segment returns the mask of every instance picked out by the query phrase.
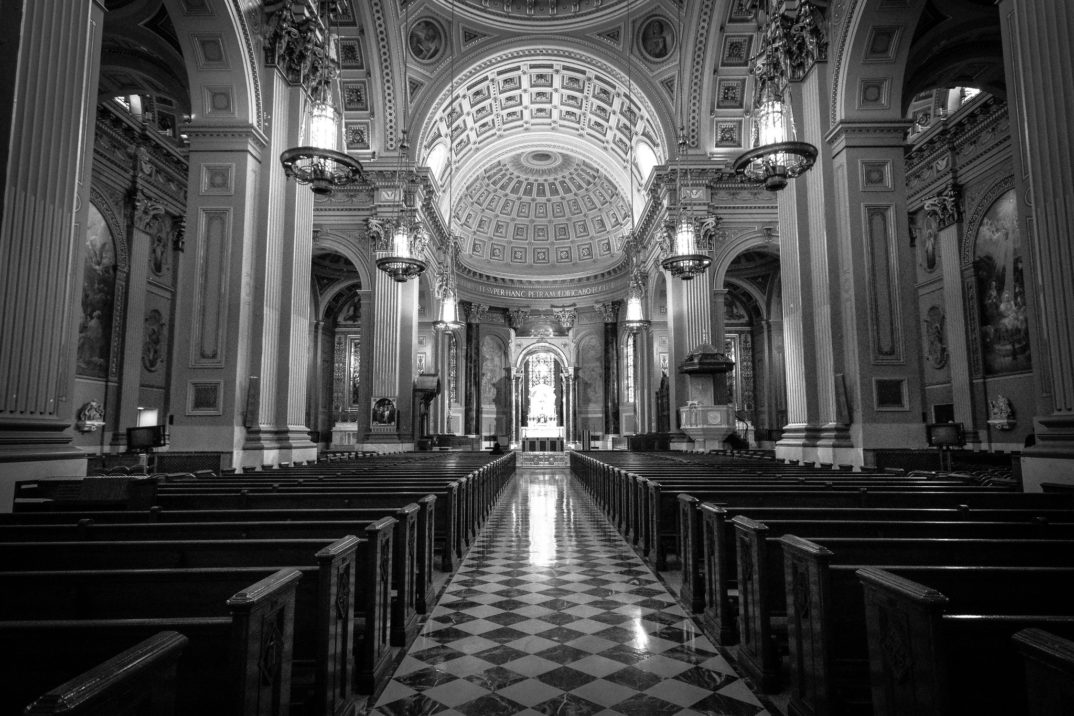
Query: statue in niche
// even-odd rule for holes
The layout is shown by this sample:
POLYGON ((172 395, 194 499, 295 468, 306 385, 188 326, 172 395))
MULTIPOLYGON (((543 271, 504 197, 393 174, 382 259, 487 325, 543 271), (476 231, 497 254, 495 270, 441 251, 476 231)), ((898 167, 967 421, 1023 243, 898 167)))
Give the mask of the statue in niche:
POLYGON ((945 325, 945 316, 943 310, 937 306, 933 306, 928 309, 925 320, 926 341, 927 349, 926 356, 933 367, 937 369, 943 368, 948 363, 948 353, 946 348, 945 325))

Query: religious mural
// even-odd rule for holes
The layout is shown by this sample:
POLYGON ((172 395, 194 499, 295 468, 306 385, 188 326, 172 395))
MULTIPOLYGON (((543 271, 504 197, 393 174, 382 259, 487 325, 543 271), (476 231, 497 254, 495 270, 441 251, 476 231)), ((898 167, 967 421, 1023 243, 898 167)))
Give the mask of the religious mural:
POLYGON ((1030 344, 1026 312, 1026 302, 1021 238, 1017 218, 1015 193, 1012 189, 997 199, 984 216, 976 235, 974 267, 980 314, 980 331, 985 373, 990 375, 1031 370, 1030 344))
POLYGON ((82 315, 79 325, 77 353, 77 373, 83 376, 101 378, 106 377, 112 332, 116 273, 116 252, 112 234, 99 210, 91 204, 88 213, 82 301, 82 315))
POLYGON ((510 387, 506 373, 507 358, 505 346, 501 340, 492 336, 484 336, 481 342, 481 404, 492 407, 491 411, 487 408, 482 411, 483 430, 499 434, 507 431, 507 418, 509 411, 510 387))
POLYGON ((579 385, 578 410, 593 409, 603 410, 603 351, 601 345, 595 336, 587 335, 578 344, 579 385))

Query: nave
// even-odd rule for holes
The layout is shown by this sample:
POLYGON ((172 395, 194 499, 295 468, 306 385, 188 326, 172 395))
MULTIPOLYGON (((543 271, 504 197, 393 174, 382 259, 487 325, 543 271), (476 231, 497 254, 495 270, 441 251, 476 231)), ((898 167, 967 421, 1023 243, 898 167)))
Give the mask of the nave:
POLYGON ((480 536, 447 587, 420 633, 369 713, 376 716, 436 714, 556 714, 566 716, 598 714, 747 714, 751 716, 768 713, 744 682, 571 477, 568 469, 518 469, 480 536))

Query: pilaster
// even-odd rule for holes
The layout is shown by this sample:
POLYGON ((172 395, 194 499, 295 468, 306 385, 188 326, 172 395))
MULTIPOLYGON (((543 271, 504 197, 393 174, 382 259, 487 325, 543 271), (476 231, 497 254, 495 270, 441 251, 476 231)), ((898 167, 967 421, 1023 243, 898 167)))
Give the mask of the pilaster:
POLYGON ((961 222, 951 222, 939 228, 937 238, 943 274, 943 290, 948 362, 950 372, 955 421, 963 424, 969 442, 977 442, 977 427, 974 421, 974 392, 970 367, 964 284, 968 276, 964 279, 960 248, 961 222))
POLYGON ((908 288, 913 283, 914 261, 907 235, 904 145, 905 123, 900 122, 844 123, 832 129, 827 138, 831 151, 839 262, 842 311, 841 339, 845 360, 848 405, 853 407, 851 435, 855 447, 839 456, 839 463, 870 464, 870 450, 925 445, 921 400, 920 342, 916 298, 908 288))
POLYGON ((262 455, 243 456, 247 428, 257 427, 259 421, 260 375, 250 372, 251 357, 261 350, 261 341, 254 338, 254 275, 261 238, 257 229, 258 186, 266 156, 266 137, 254 127, 197 123, 186 128, 190 141, 186 249, 179 258, 178 281, 181 288, 176 297, 173 370, 171 381, 175 420, 170 430, 171 449, 230 453, 233 465, 262 465, 262 455))
MULTIPOLYGON (((0 168, 0 297, 0 476, 84 475, 87 466, 82 452, 72 447, 68 429, 75 418, 73 402, 78 306, 81 291, 83 251, 96 114, 98 73, 104 6, 95 0, 35 0, 13 3, 20 7, 5 16, 6 29, 0 32, 3 57, 18 59, 0 68, 8 77, 2 84, 13 88, 8 120, 1 124, 4 163, 0 168)), ((0 505, 10 505, 10 483, 0 480, 0 505)))

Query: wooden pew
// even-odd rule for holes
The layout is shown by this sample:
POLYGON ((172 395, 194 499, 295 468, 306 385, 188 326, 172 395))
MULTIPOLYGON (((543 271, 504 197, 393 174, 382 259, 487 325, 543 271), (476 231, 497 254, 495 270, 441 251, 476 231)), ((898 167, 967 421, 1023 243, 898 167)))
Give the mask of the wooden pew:
MULTIPOLYGON (((740 667, 765 691, 774 691, 780 683, 779 665, 773 621, 786 615, 789 623, 794 605, 785 601, 784 596, 790 588, 785 582, 804 569, 820 574, 828 565, 819 563, 815 555, 803 553, 799 547, 802 543, 834 552, 836 563, 873 564, 945 564, 986 565, 1043 564, 1074 567, 1074 539, 1015 539, 900 537, 894 538, 870 537, 870 524, 845 526, 842 537, 817 537, 808 533, 789 535, 740 515, 734 518, 738 565, 740 642, 738 656, 740 667)), ((902 534, 913 535, 914 525, 910 522, 902 534)), ((920 529, 925 535, 932 530, 926 526, 920 529)))
MULTIPOLYGON (((274 566, 194 569, 131 569, 0 572, 0 620, 103 619, 181 617, 209 617, 219 614, 228 596, 274 572, 274 566)), ((352 684, 355 619, 353 599, 359 539, 348 535, 316 553, 316 566, 295 567, 302 575, 295 596, 295 630, 291 705, 320 714, 341 714, 353 707, 352 684)))
POLYGON ((189 639, 175 631, 162 631, 50 690, 33 701, 23 712, 29 716, 135 716, 148 713, 160 716, 174 716, 177 698, 176 687, 178 661, 189 639))
MULTIPOLYGON (((148 540, 138 541, 16 542, 0 543, 0 563, 6 571, 38 571, 41 565, 49 565, 51 570, 215 568, 301 566, 318 566, 317 554, 335 541, 326 539, 266 539, 262 540, 148 540)), ((396 520, 386 517, 366 527, 354 559, 355 589, 351 592, 357 628, 353 641, 355 655, 356 687, 361 693, 369 693, 387 677, 391 668, 391 602, 390 585, 393 551, 392 528, 396 520)), ((314 597, 305 603, 318 603, 314 597)))
POLYGON ((256 492, 244 490, 237 493, 219 493, 210 489, 182 494, 167 494, 158 496, 158 504, 164 511, 221 509, 230 510, 255 510, 385 508, 394 509, 412 502, 433 508, 433 541, 441 547, 441 570, 453 572, 466 548, 459 525, 456 488, 449 484, 445 489, 404 492, 362 492, 304 491, 256 492), (436 497, 435 501, 424 500, 430 493, 436 497))
MULTIPOLYGON (((365 525, 377 521, 388 513, 396 516, 393 541, 409 542, 411 529, 410 520, 399 520, 398 509, 388 507, 378 508, 234 510, 166 510, 157 506, 148 510, 138 511, 17 512, 0 514, 0 541, 4 541, 5 527, 17 525, 57 525, 68 531, 74 525, 80 525, 75 535, 65 539, 97 539, 90 536, 90 528, 137 523, 167 524, 174 523, 219 523, 215 527, 202 529, 200 538, 215 538, 207 529, 217 529, 217 537, 266 538, 265 530, 272 530, 272 535, 287 534, 293 537, 329 537, 334 535, 321 530, 337 529, 336 535, 360 533, 365 525), (232 523, 244 523, 241 527, 227 527, 232 523)), ((435 495, 430 494, 418 500, 417 527, 417 559, 413 566, 415 585, 415 609, 419 615, 431 611, 435 597, 433 584, 435 495)), ((398 560, 393 560, 393 573, 406 566, 398 560)), ((117 528, 109 527, 116 534, 122 534, 117 528)), ((29 532, 26 539, 34 540, 29 532)))
POLYGON ((1068 639, 1074 636, 1074 604, 1070 599, 1068 574, 1061 581, 1041 582, 1028 569, 1019 576, 976 585, 964 578, 944 580, 938 575, 912 576, 867 566, 856 571, 863 593, 873 708, 878 716, 908 713, 947 715, 970 713, 1029 714, 1025 674, 1011 638, 1024 629, 1042 629, 1068 639))
POLYGON ((726 508, 710 503, 696 504, 696 497, 680 495, 680 503, 693 509, 683 511, 680 516, 682 567, 681 600, 695 611, 701 611, 704 623, 722 644, 735 644, 738 639, 737 619, 731 593, 738 588, 735 526, 730 518, 740 515, 765 523, 769 528, 769 536, 791 533, 809 537, 837 536, 840 532, 876 537, 917 533, 924 537, 941 536, 1016 538, 1074 537, 1074 510, 971 510, 967 508, 834 508, 830 509, 742 507, 726 508), (977 526, 963 526, 959 523, 972 523, 977 526), (909 525, 929 523, 917 528, 909 525))
POLYGON ((1021 654, 1025 667, 1026 696, 1029 716, 1059 716, 1074 713, 1074 642, 1038 628, 1029 628, 1017 632, 1013 637, 1017 650, 1021 654))
POLYGON ((287 716, 291 677, 291 647, 294 625, 295 592, 301 575, 297 570, 283 569, 233 595, 225 604, 230 616, 150 619, 64 620, 0 622, 0 651, 17 657, 4 689, 0 689, 0 711, 8 713, 25 705, 59 682, 75 677, 94 664, 164 630, 179 632, 189 640, 177 670, 178 714, 244 714, 260 716, 287 716))

